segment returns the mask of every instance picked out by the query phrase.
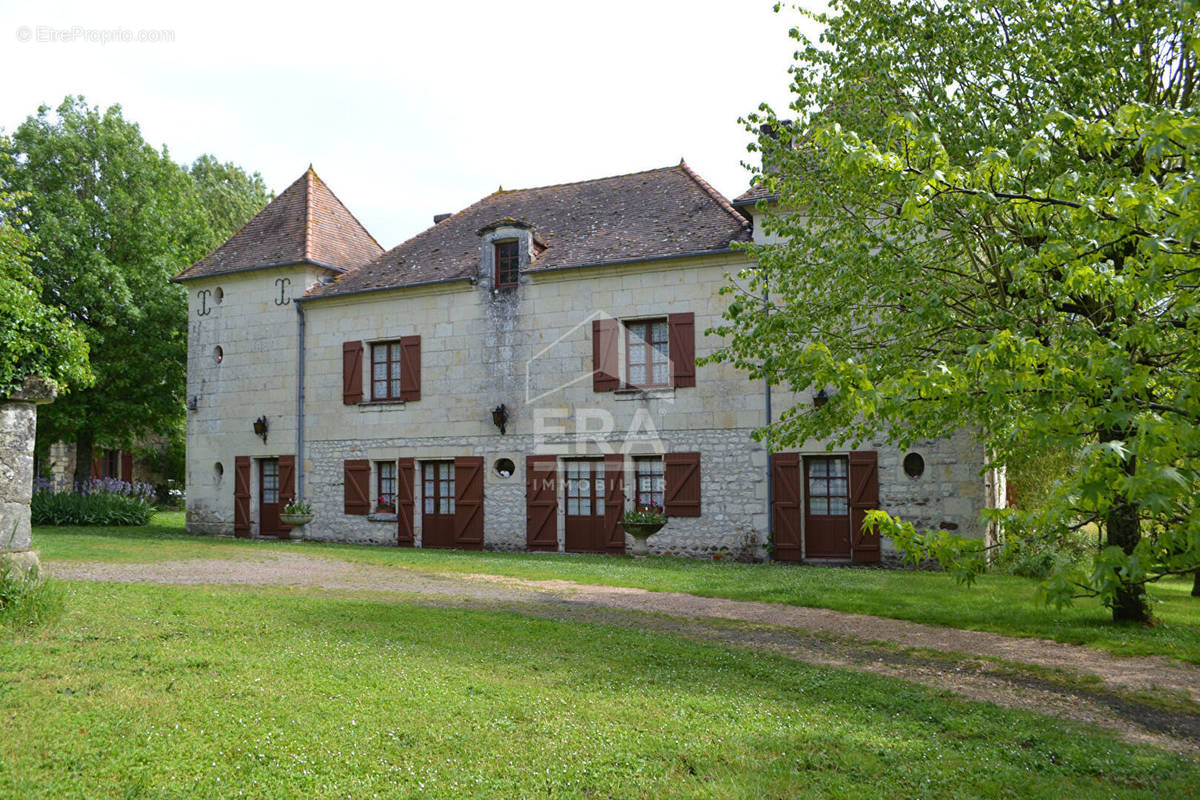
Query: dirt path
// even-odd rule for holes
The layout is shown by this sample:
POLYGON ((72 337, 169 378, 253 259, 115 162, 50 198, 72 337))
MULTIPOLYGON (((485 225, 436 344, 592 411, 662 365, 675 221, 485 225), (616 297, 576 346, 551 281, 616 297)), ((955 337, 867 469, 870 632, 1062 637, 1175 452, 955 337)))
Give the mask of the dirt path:
POLYGON ((1152 743, 1178 752, 1200 755, 1200 715, 1166 708, 1137 696, 1165 692, 1200 704, 1200 668, 1157 657, 1118 657, 1098 650, 1040 639, 1019 638, 828 610, 556 581, 530 581, 491 575, 434 575, 393 567, 359 564, 293 553, 275 553, 250 561, 200 559, 146 564, 92 563, 48 563, 50 573, 64 579, 154 583, 274 585, 398 593, 409 600, 436 605, 502 608, 533 616, 647 628, 758 650, 767 650, 810 663, 852 668, 907 680, 979 700, 1101 725, 1119 732, 1127 740, 1152 743))

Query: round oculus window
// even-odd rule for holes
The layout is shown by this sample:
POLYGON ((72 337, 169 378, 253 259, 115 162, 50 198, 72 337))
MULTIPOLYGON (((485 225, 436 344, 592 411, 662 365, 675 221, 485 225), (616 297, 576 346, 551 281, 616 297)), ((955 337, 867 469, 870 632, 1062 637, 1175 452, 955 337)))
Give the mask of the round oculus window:
POLYGON ((915 478, 919 477, 923 474, 925 467, 925 463, 922 456, 915 452, 911 452, 903 458, 903 468, 906 474, 911 478, 915 478))
POLYGON ((503 478, 508 478, 515 474, 516 468, 515 464, 512 459, 506 458, 501 458, 496 460, 493 466, 494 471, 497 476, 503 478))

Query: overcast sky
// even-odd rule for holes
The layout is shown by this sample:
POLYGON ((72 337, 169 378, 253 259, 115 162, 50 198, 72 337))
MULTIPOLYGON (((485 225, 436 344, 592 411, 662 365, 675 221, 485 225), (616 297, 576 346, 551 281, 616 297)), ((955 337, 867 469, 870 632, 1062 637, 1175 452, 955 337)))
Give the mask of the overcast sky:
POLYGON ((10 132, 43 103, 56 106, 66 94, 83 94, 91 105, 121 104, 126 118, 140 124, 145 139, 186 163, 205 151, 260 173, 278 194, 311 164, 383 245, 390 248, 428 226, 434 213, 457 211, 498 188, 521 188, 593 178, 675 164, 681 158, 730 198, 744 190, 749 176, 740 165, 749 138, 736 120, 766 100, 781 109, 788 101, 788 68, 794 48, 787 29, 804 22, 795 12, 772 13, 773 0, 536 0, 424 2, 301 4, 90 2, 0 2, 0 73, 8 76, 0 97, 0 128, 10 132))

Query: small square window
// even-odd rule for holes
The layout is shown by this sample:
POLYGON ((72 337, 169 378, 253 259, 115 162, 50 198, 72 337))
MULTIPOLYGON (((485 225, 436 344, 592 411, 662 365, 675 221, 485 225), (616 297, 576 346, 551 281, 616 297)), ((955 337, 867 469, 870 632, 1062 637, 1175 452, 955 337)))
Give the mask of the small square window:
POLYGON ((663 462, 661 457, 642 457, 635 459, 635 504, 638 509, 655 507, 659 510, 664 509, 665 480, 663 462))
POLYGON ((515 241, 503 241, 495 244, 495 279, 494 288, 499 289, 517 287, 519 278, 520 258, 519 242, 515 241))

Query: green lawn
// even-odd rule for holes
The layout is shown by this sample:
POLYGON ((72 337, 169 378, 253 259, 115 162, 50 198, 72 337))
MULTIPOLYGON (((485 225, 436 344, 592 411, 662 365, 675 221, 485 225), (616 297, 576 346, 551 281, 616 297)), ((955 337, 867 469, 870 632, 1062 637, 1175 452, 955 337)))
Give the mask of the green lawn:
POLYGON ((66 613, 52 627, 22 637, 0 630, 0 796, 30 798, 355 797, 658 797, 1021 798, 1186 797, 1200 784, 1200 764, 1152 749, 1121 744, 1107 735, 1026 713, 962 701, 904 683, 635 630, 529 618, 507 612, 428 608, 391 602, 372 595, 238 587, 177 587, 73 582, 66 584, 66 613))
POLYGON ((1065 610, 1049 608, 1034 602, 1034 581, 1004 575, 984 576, 974 587, 959 586, 945 574, 926 572, 734 564, 671 558, 634 559, 604 556, 485 553, 324 544, 237 540, 190 536, 183 532, 183 513, 157 514, 153 524, 142 528, 34 528, 34 543, 46 560, 97 560, 143 562, 192 558, 237 558, 284 550, 435 573, 489 573, 535 580, 555 579, 834 609, 1021 636, 1036 636, 1103 648, 1124 655, 1161 654, 1200 664, 1200 599, 1190 597, 1191 580, 1166 580, 1150 588, 1159 622, 1155 627, 1112 625, 1108 611, 1096 601, 1080 601, 1065 610))

